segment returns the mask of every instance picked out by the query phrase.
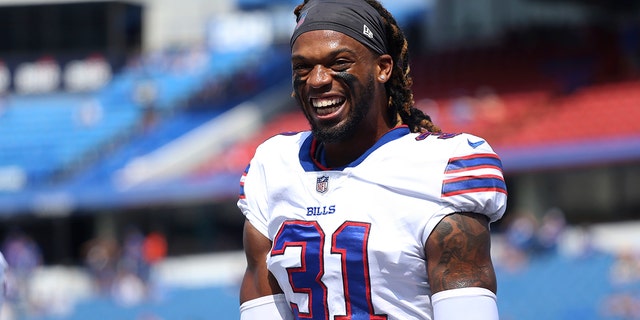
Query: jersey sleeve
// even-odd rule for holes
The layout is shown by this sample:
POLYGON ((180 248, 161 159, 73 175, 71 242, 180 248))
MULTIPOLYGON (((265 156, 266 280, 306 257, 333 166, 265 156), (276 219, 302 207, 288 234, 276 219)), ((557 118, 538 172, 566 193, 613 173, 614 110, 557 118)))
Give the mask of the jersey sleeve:
POLYGON ((465 134, 457 137, 459 141, 445 167, 441 190, 441 199, 457 212, 472 212, 486 215, 492 222, 499 220, 506 210, 507 189, 502 170, 502 163, 499 157, 484 139, 471 135, 465 134))
POLYGON ((240 210, 247 220, 261 233, 268 238, 268 205, 266 187, 266 180, 264 167, 261 161, 261 153, 262 149, 259 146, 253 158, 243 173, 240 180, 240 190, 237 205, 240 210))

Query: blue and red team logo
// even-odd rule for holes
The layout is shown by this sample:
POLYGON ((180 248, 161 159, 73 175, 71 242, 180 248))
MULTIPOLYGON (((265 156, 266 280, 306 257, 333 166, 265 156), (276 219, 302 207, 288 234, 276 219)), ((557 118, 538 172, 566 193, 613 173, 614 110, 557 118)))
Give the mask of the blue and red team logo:
POLYGON ((329 177, 327 176, 322 176, 317 178, 316 189, 317 192, 321 193, 325 193, 328 189, 328 183, 329 177))

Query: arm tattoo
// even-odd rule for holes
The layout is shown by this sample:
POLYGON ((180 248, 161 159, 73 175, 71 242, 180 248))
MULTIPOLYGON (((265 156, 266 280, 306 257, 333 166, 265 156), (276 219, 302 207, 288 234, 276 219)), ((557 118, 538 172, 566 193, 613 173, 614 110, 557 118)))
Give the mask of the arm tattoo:
POLYGON ((482 287, 496 292, 496 279, 490 255, 490 235, 486 218, 478 214, 468 213, 456 213, 446 217, 436 226, 428 240, 426 249, 429 280, 433 292, 464 287, 482 287))

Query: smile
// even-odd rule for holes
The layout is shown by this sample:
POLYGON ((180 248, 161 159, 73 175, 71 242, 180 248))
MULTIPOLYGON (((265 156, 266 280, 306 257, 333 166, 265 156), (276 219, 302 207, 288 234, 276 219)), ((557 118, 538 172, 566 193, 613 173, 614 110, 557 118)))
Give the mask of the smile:
POLYGON ((347 100, 342 97, 330 97, 328 98, 312 98, 311 101, 312 106, 315 108, 317 114, 321 116, 331 114, 339 110, 340 106, 347 100))

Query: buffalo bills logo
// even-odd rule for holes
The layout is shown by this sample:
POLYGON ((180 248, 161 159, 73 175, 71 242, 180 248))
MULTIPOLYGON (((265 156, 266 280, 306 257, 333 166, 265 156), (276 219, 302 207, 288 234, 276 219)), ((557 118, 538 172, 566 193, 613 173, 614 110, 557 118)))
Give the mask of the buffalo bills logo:
POLYGON ((327 176, 322 176, 317 178, 316 187, 316 191, 320 193, 325 193, 328 189, 328 185, 329 177, 327 176))

